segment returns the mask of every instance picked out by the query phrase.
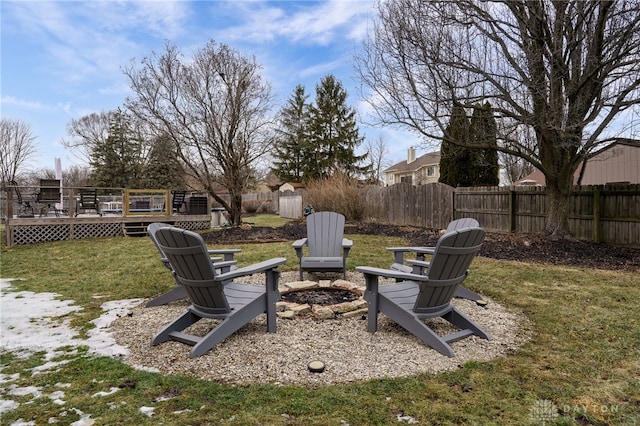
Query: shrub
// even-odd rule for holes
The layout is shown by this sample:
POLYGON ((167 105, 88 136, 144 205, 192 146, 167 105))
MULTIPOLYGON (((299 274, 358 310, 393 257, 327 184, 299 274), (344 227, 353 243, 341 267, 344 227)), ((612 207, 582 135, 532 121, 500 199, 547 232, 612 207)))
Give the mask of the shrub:
POLYGON ((258 213, 263 214, 271 214, 275 212, 272 206, 272 202, 268 200, 244 200, 242 204, 243 211, 248 214, 254 214, 258 213))
POLYGON ((352 179, 341 173, 336 173, 332 177, 322 180, 312 181, 307 184, 306 203, 311 204, 316 212, 323 211, 334 211, 343 214, 347 220, 359 221, 364 219, 366 208, 366 200, 356 179, 352 179))

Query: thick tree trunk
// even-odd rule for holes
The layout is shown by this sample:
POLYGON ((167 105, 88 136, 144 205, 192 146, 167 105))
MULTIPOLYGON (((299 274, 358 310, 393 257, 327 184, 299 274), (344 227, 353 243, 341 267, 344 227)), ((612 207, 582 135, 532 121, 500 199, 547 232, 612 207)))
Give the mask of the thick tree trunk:
POLYGON ((546 174, 547 206, 547 218, 544 231, 545 233, 558 238, 566 238, 571 236, 569 225, 570 201, 571 194, 573 187, 573 170, 565 165, 551 172, 546 174))
POLYGON ((552 236, 560 238, 565 238, 571 235, 569 228, 569 221, 570 193, 563 189, 547 186, 547 217, 544 232, 552 236))
POLYGON ((241 224, 242 202, 242 195, 239 193, 230 192, 230 200, 229 221, 231 226, 238 226, 241 224))

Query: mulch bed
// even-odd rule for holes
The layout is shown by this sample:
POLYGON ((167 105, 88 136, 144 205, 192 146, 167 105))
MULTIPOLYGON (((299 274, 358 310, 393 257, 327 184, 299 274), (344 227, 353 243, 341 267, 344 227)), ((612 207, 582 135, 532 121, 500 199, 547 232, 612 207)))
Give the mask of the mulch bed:
MULTIPOLYGON (((559 240, 536 234, 502 234, 492 233, 487 235, 479 256, 496 259, 534 262, 609 270, 632 271, 640 271, 640 248, 567 240, 559 240)), ((218 244, 261 243, 296 240, 306 236, 306 224, 301 221, 292 221, 279 228, 263 227, 235 227, 212 231, 203 235, 207 242, 218 244)), ((412 246, 434 246, 439 236, 439 230, 430 230, 421 228, 374 223, 354 222, 345 225, 345 234, 363 234, 393 236, 404 238, 412 246)))

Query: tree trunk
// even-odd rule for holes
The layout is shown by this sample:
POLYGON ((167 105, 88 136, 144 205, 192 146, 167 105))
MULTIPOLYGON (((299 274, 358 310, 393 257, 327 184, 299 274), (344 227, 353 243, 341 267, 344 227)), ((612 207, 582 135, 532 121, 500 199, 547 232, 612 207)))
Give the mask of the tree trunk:
POLYGON ((571 233, 569 228, 570 199, 573 186, 573 170, 568 167, 559 167, 555 170, 552 170, 551 173, 545 174, 547 195, 547 218, 544 232, 549 235, 559 238, 565 238, 570 237, 571 233))
POLYGON ((240 193, 230 192, 230 201, 229 220, 231 226, 238 226, 241 224, 242 202, 242 196, 240 193))
POLYGON ((570 236, 569 223, 568 219, 570 203, 570 191, 568 192, 559 188, 554 188, 548 185, 547 186, 547 217, 544 232, 554 237, 561 238, 565 238, 570 236))

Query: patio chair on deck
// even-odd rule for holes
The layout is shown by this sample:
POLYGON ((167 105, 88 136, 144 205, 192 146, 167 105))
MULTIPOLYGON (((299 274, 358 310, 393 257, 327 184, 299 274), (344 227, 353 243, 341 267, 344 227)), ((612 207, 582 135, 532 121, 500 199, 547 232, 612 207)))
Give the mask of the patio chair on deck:
POLYGON ((57 204, 61 203, 61 197, 60 180, 56 179, 40 179, 40 188, 38 193, 36 193, 36 201, 40 206, 40 211, 39 215, 40 217, 48 215, 49 210, 54 210, 55 216, 58 217, 63 210, 56 207, 57 204))
POLYGON ((99 200, 97 196, 97 189, 82 189, 79 193, 79 201, 76 207, 76 211, 75 216, 78 216, 80 214, 79 209, 84 213, 88 210, 92 210, 96 212, 99 216, 103 216, 99 206, 99 200))
POLYGON ((299 279, 303 280, 303 271, 316 271, 320 272, 335 271, 343 271, 343 278, 346 278, 346 260, 353 243, 350 239, 343 238, 345 217, 337 212, 317 212, 307 216, 307 237, 296 241, 292 245, 300 262, 300 268, 299 279), (305 255, 303 249, 307 245, 307 255, 305 255))
POLYGON ((379 312, 384 314, 428 345, 444 355, 453 357, 454 353, 449 343, 474 335, 487 339, 491 339, 488 334, 457 310, 451 303, 457 289, 467 276, 469 265, 482 246, 485 234, 481 228, 473 227, 445 233, 438 241, 429 267, 425 275, 402 272, 397 270, 366 267, 357 267, 356 270, 364 274, 366 283, 364 298, 368 303, 368 332, 377 331, 377 317, 379 312), (437 333, 423 320, 440 317, 456 327, 460 330, 442 337, 437 333), (400 281, 393 284, 379 286, 379 277, 395 278, 400 281))
POLYGON ((34 209, 30 201, 22 198, 22 195, 17 183, 17 182, 11 180, 10 184, 14 189, 16 196, 16 200, 19 206, 18 214, 16 215, 20 218, 34 218, 34 209))
POLYGON ((200 235, 194 232, 172 227, 162 227, 155 232, 159 246, 165 254, 178 282, 185 288, 191 304, 184 313, 174 320, 151 340, 153 346, 170 340, 174 340, 193 346, 189 356, 193 358, 200 356, 234 333, 260 314, 267 313, 267 332, 276 332, 276 303, 279 298, 278 283, 280 273, 276 268, 286 262, 286 258, 275 258, 221 274, 217 273, 211 261, 204 241, 200 235), (182 332, 202 318, 217 319, 222 321, 204 336, 192 335, 182 332), (238 283, 234 279, 264 272, 265 286, 238 283))
MULTIPOLYGON (((169 269, 176 280, 176 287, 168 292, 154 298, 147 303, 146 307, 160 306, 187 297, 186 289, 180 283, 177 279, 170 263, 161 246, 156 239, 156 234, 157 230, 164 228, 172 227, 172 225, 165 223, 152 223, 147 228, 148 235, 158 250, 161 256, 161 261, 165 267, 169 269)), ((216 250, 208 250, 211 262, 214 262, 217 273, 224 273, 236 268, 234 258, 234 254, 241 252, 241 249, 218 249, 216 250), (219 255, 223 257, 211 257, 215 255, 219 255)))
POLYGON ((181 190, 172 190, 172 212, 178 213, 182 210, 183 206, 186 212, 187 209, 186 197, 187 191, 181 190))
MULTIPOLYGON (((394 263, 389 268, 408 273, 423 274, 425 269, 429 267, 429 263, 425 260, 427 255, 431 255, 435 252, 435 247, 388 247, 387 250, 394 253, 394 263), (407 260, 405 266, 404 254, 408 252, 416 253, 416 260, 407 260)), ((445 232, 448 232, 460 229, 472 227, 479 227, 478 221, 471 218, 460 218, 449 223, 445 232)), ((458 286, 455 296, 472 300, 481 300, 482 296, 462 286, 458 286)))

